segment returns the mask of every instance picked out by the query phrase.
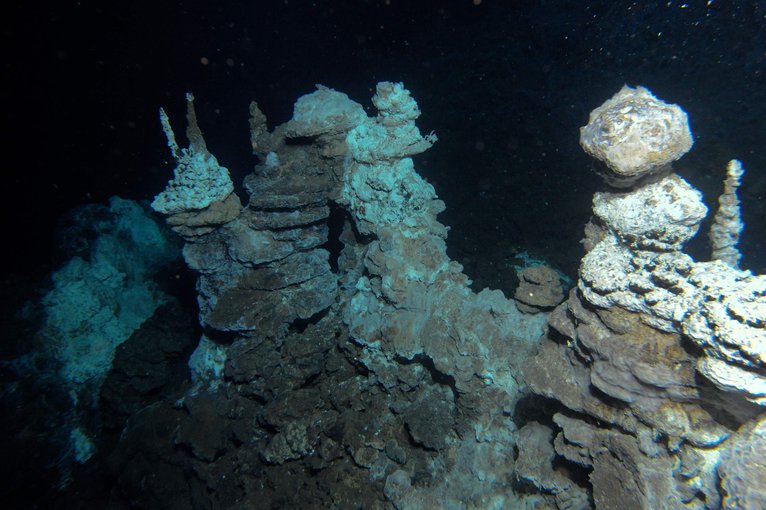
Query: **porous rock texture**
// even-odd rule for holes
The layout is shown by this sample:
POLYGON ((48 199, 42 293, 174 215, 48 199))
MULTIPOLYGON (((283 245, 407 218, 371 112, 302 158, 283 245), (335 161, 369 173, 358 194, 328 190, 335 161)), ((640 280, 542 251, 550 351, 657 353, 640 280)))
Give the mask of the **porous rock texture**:
MULTIPOLYGON (((596 509, 690 508, 763 508, 766 485, 756 483, 766 477, 766 466, 754 459, 763 448, 763 436, 766 333, 766 277, 738 270, 720 261, 698 262, 681 252, 682 244, 694 235, 706 212, 699 193, 673 173, 626 191, 597 193, 594 199, 594 216, 586 229, 586 255, 581 262, 579 283, 566 302, 554 310, 536 356, 524 368, 524 378, 534 392, 562 405, 549 425, 557 457, 587 469, 596 509)), ((553 492, 554 474, 534 482, 540 490, 553 492)), ((539 437, 539 442, 549 442, 549 435, 524 431, 530 424, 520 431, 527 437, 539 437)), ((529 479, 526 470, 516 475, 529 479)))
POLYGON ((624 86, 620 91, 602 105, 591 112, 588 124, 581 129, 580 143, 584 150, 604 165, 597 168, 608 184, 620 188, 629 187, 648 175, 667 173, 669 165, 689 151, 693 143, 686 113, 677 105, 668 104, 658 99, 646 88, 624 86))

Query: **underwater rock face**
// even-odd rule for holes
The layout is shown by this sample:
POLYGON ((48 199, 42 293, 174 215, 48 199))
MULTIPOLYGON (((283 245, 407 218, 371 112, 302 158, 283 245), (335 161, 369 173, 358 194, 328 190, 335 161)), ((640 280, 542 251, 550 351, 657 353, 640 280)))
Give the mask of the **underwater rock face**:
MULTIPOLYGON (((417 509, 524 508, 572 509, 715 508, 761 501, 762 493, 744 480, 764 478, 761 465, 751 460, 762 445, 764 355, 763 278, 718 262, 697 262, 680 250, 697 231, 707 211, 698 191, 672 172, 669 163, 684 150, 657 148, 668 160, 650 154, 638 173, 606 180, 636 187, 596 194, 577 286, 564 303, 560 279, 553 271, 538 267, 522 272, 517 302, 495 290, 472 291, 460 265, 446 255, 447 228, 435 219, 444 208, 433 187, 417 174, 411 156, 429 148, 436 138, 419 132, 417 103, 400 83, 379 83, 372 101, 378 111, 372 118, 345 95, 324 87, 298 100, 292 120, 269 131, 257 105, 251 104, 251 145, 261 161, 244 182, 249 198, 244 209, 234 194, 203 209, 169 215, 168 220, 185 239, 184 258, 199 274, 200 319, 207 331, 191 361, 195 386, 171 404, 154 407, 132 421, 123 437, 131 446, 117 453, 115 478, 126 497, 141 483, 142 466, 130 465, 136 452, 152 453, 175 488, 151 487, 142 494, 157 507, 169 499, 188 502, 202 494, 220 508, 243 508, 255 501, 267 507, 348 507, 417 509), (167 423, 173 438, 143 437, 143 419, 167 423), (519 402, 544 396, 538 410, 519 402)), ((641 90, 626 116, 626 133, 639 128, 658 144, 673 137, 649 121, 686 116, 641 90)))
POLYGON ((736 270, 720 261, 700 263, 692 275, 700 287, 706 289, 699 309, 683 322, 683 332, 704 350, 707 356, 699 359, 698 370, 720 388, 725 391, 734 391, 761 405, 766 407, 766 275, 753 275, 746 271, 736 270))
MULTIPOLYGON (((250 500, 295 507, 436 508, 482 508, 544 501, 543 496, 518 494, 511 489, 515 424, 508 418, 521 391, 515 375, 543 328, 548 312, 525 315, 499 291, 472 292, 460 265, 446 257, 446 228, 435 219, 444 208, 431 185, 417 175, 411 156, 429 148, 437 140, 433 134, 423 136, 415 124, 420 108, 401 83, 378 83, 373 103, 379 112, 372 117, 342 93, 321 86, 296 102, 292 119, 270 131, 256 103, 251 104, 251 144, 260 162, 244 182, 249 198, 242 210, 234 193, 202 209, 171 214, 167 221, 187 241, 183 251, 187 264, 199 273, 200 318, 207 331, 190 362, 195 389, 183 398, 189 415, 172 414, 183 423, 174 441, 186 445, 194 458, 183 461, 183 453, 161 449, 163 461, 172 466, 193 462, 197 473, 211 473, 238 455, 271 482, 253 484, 248 471, 226 472, 237 489, 233 502, 250 500), (315 472, 306 481, 316 488, 296 491, 288 487, 297 467, 315 472), (194 431, 197 419, 202 429, 233 426, 237 441, 194 431)), ((212 473, 190 483, 216 495, 225 490, 212 473)), ((529 276, 537 285, 554 283, 543 273, 529 276)), ((127 489, 132 482, 128 472, 119 477, 127 489)))
MULTIPOLYGON (((597 193, 594 199, 594 217, 586 228, 586 255, 582 260, 577 291, 551 314, 549 332, 543 336, 537 356, 524 369, 524 378, 535 393, 558 401, 565 409, 553 417, 560 430, 553 441, 558 456, 589 469, 595 508, 760 508, 766 494, 766 486, 745 480, 762 480, 766 473, 763 463, 745 464, 744 458, 762 449, 763 437, 759 432, 766 402, 766 296, 765 277, 738 270, 720 261, 697 262, 680 250, 696 232, 707 211, 697 190, 672 173, 626 191, 597 193), (725 480, 719 493, 718 476, 725 480)), ((653 126, 648 117, 640 122, 646 132, 665 133, 667 116, 685 119, 685 115, 667 112, 654 119, 662 125, 653 126)), ((621 104, 614 98, 591 114, 591 120, 603 118, 605 106, 621 104)), ((667 163, 684 151, 671 147, 675 142, 670 136, 667 163)), ((655 98, 643 88, 640 96, 655 98)), ((645 158, 655 159, 651 150, 645 158)))
POLYGON ((683 333, 706 351, 706 356, 700 359, 698 366, 700 372, 722 389, 740 390, 756 403, 766 397, 766 331, 764 327, 764 278, 734 268, 720 261, 696 262, 680 251, 684 242, 694 235, 706 211, 699 193, 678 176, 672 174, 656 182, 642 186, 628 193, 597 193, 594 199, 594 222, 605 232, 582 260, 578 285, 583 297, 592 305, 607 309, 615 306, 639 314, 642 322, 666 332, 683 333))
POLYGON ((47 346, 62 364, 60 376, 75 388, 81 385, 100 384, 110 367, 116 347, 153 314, 156 308, 167 301, 167 297, 149 277, 178 256, 178 245, 172 234, 159 223, 138 202, 112 197, 107 213, 109 219, 98 227, 99 234, 84 257, 75 256, 51 276, 55 287, 41 299, 47 318, 41 334, 48 339, 47 346))
POLYGON ((766 416, 763 415, 742 426, 737 435, 728 442, 723 450, 718 470, 721 486, 724 492, 722 507, 727 510, 750 508, 766 508, 766 470, 763 465, 763 460, 766 456, 766 416))
POLYGON ((697 233, 700 223, 705 217, 708 211, 702 200, 702 194, 677 175, 671 175, 657 182, 647 184, 628 193, 622 192, 600 192, 595 194, 593 201, 593 213, 607 228, 617 234, 622 244, 637 250, 668 252, 678 250, 697 233))
MULTIPOLYGON (((288 137, 296 138, 301 137, 313 137, 323 135, 343 135, 364 121, 367 117, 362 106, 352 100, 345 94, 321 85, 317 85, 317 91, 300 97, 296 102, 294 106, 292 119, 283 127, 288 137)), ((265 150, 264 146, 256 143, 261 151, 265 150)), ((251 129, 255 126, 251 122, 251 129)))
MULTIPOLYGON (((338 194, 339 183, 333 171, 338 164, 337 158, 322 150, 331 145, 341 143, 345 132, 364 113, 360 106, 341 94, 323 87, 297 103, 293 119, 273 134, 266 129, 266 120, 255 104, 251 105, 251 144, 264 161, 245 181, 244 186, 250 197, 245 209, 235 193, 219 194, 202 206, 173 212, 167 219, 169 225, 187 241, 183 253, 188 265, 200 273, 198 286, 201 322, 215 330, 262 338, 281 338, 296 321, 306 320, 328 309, 336 299, 336 277, 331 271, 328 251, 320 247, 328 241, 329 200, 338 194), (316 145, 288 145, 286 139, 316 136, 316 145), (330 103, 330 110, 317 109, 317 100, 330 103)), ((189 100, 190 147, 180 152, 185 155, 200 152, 204 144, 189 100)), ((188 189, 207 189, 208 176, 186 172, 188 189)), ((176 190, 176 186, 172 180, 164 194, 176 190)))
POLYGON ((552 504, 542 499, 536 504, 543 508, 579 509, 589 507, 589 497, 586 491, 580 487, 558 470, 554 470, 553 462, 556 455, 552 442, 553 436, 553 430, 548 427, 537 422, 530 422, 520 429, 517 435, 517 445, 520 452, 515 464, 515 476, 520 483, 543 494, 553 494, 552 504))
POLYGON ((587 153, 606 165, 600 173, 610 185, 621 188, 629 187, 645 176, 666 171, 668 165, 679 159, 692 147, 693 141, 686 114, 679 106, 668 104, 658 99, 648 90, 642 87, 632 88, 625 85, 620 91, 602 105, 591 112, 588 124, 581 128, 580 144, 587 153))
POLYGON ((519 310, 528 313, 537 313, 542 310, 551 310, 564 300, 564 291, 560 277, 554 270, 546 266, 530 266, 519 273, 520 282, 514 295, 519 310))

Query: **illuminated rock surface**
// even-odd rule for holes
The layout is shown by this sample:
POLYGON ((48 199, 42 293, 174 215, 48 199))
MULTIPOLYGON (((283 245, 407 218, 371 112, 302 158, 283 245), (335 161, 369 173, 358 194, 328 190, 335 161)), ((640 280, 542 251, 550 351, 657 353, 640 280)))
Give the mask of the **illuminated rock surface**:
MULTIPOLYGON (((553 443, 559 457, 588 469, 595 508, 754 508, 762 506, 765 488, 745 480, 761 480, 766 472, 761 463, 744 464, 763 447, 759 429, 766 393, 766 335, 764 278, 719 262, 697 262, 680 250, 695 233, 706 212, 700 193, 675 174, 669 173, 631 189, 595 194, 594 217, 586 228, 587 253, 581 263, 578 291, 552 313, 549 333, 543 336, 538 354, 524 369, 525 379, 536 394, 558 401, 564 408, 553 418, 559 429, 553 443), (723 493, 718 491, 717 476, 725 480, 723 493)), ((673 136, 664 134, 668 118, 686 119, 672 107, 654 105, 663 115, 623 123, 618 130, 638 139, 663 140, 668 145, 664 166, 687 150, 674 148, 673 136)), ((635 106, 618 98, 625 90, 591 115, 591 121, 610 122, 623 111, 630 114, 635 106)), ((596 157, 613 158, 615 141, 607 137, 592 137, 584 147, 596 157)), ((651 160, 666 149, 658 147, 641 156, 651 160)), ((640 96, 654 102, 645 89, 639 89, 640 96)), ((604 180, 614 185, 614 176, 607 175, 604 180)))

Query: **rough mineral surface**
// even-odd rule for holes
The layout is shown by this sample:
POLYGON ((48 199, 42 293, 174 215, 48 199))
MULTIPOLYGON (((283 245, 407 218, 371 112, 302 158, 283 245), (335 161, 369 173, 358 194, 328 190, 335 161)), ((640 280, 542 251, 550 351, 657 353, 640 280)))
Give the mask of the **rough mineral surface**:
POLYGON ((289 137, 308 137, 321 135, 345 133, 359 124, 366 119, 366 115, 361 105, 349 99, 347 95, 324 86, 317 84, 317 91, 303 96, 294 104, 293 118, 284 126, 289 137))
POLYGON ((601 174, 610 185, 627 188, 646 175, 662 172, 672 163, 689 151, 693 143, 686 113, 677 105, 668 104, 658 99, 648 90, 642 87, 632 88, 625 85, 616 95, 591 112, 588 124, 580 129, 580 142, 583 150, 606 165, 601 174))
POLYGON ((208 206, 199 210, 185 210, 167 217, 166 221, 177 234, 187 239, 192 240, 198 236, 202 236, 212 232, 219 226, 229 222, 238 216, 241 211, 241 204, 237 195, 232 193, 222 201, 214 201, 208 206))
POLYGON ((754 276, 747 272, 734 269, 720 261, 698 263, 689 277, 698 287, 705 289, 700 305, 683 323, 683 331, 696 343, 705 349, 706 357, 700 359, 699 371, 722 389, 741 391, 755 402, 766 405, 766 275, 754 276))
POLYGON ((766 508, 766 462, 766 415, 746 424, 739 430, 736 436, 732 437, 724 449, 718 471, 721 481, 721 486, 724 492, 723 503, 723 509, 730 510, 752 508, 766 508))
POLYGON ((156 211, 165 214, 176 214, 191 211, 204 209, 215 202, 225 200, 233 191, 233 185, 227 169, 219 165, 217 159, 210 154, 190 152, 179 161, 174 173, 174 179, 168 183, 167 189, 155 197, 152 206, 156 211))
POLYGON ((522 427, 518 434, 518 442, 519 454, 515 466, 515 476, 520 483, 533 487, 544 494, 550 494, 554 496, 554 500, 557 508, 589 508, 588 495, 584 489, 565 476, 561 471, 554 470, 553 463, 556 454, 552 444, 553 431, 548 427, 536 422, 532 422, 522 427))
MULTIPOLYGON (((61 230, 62 248, 71 254, 71 258, 50 276, 51 288, 40 298, 40 329, 24 341, 41 345, 35 356, 15 362, 35 381, 13 390, 17 394, 32 393, 27 398, 36 405, 19 405, 18 409, 25 414, 36 408, 43 410, 45 432, 39 430, 40 424, 29 423, 30 429, 46 439, 46 447, 56 448, 56 467, 60 468, 61 484, 66 484, 71 462, 87 462, 97 450, 91 439, 99 434, 99 426, 93 418, 99 408, 99 393, 122 346, 171 299, 154 278, 179 257, 179 242, 170 230, 164 227, 155 215, 138 202, 111 197, 109 207, 93 204, 73 211, 68 219, 71 223, 61 230)), ((153 369, 145 359, 141 382, 132 388, 140 392, 153 383, 153 369)), ((164 356, 163 345, 154 344, 155 360, 164 356)), ((124 394, 121 406, 128 407, 132 394, 124 394)), ((116 416, 110 415, 105 424, 116 416)))
POLYGON ((595 194, 593 201, 593 211, 596 217, 613 232, 617 234, 622 244, 633 249, 656 251, 669 251, 678 250, 697 233, 700 223, 708 213, 707 208, 702 201, 702 194, 677 175, 673 174, 657 182, 647 184, 629 192, 600 192, 595 194))
POLYGON ((535 266, 524 269, 520 274, 520 283, 515 293, 514 297, 520 310, 529 313, 536 313, 542 310, 550 310, 562 302, 564 298, 564 292, 560 277, 554 270, 546 266, 535 266))
POLYGON ((720 261, 697 262, 681 252, 682 245, 696 232, 705 211, 700 194, 679 177, 672 174, 659 181, 642 186, 632 192, 598 193, 594 199, 594 213, 604 235, 583 258, 578 286, 587 302, 602 308, 617 307, 640 314, 644 323, 667 332, 683 333, 705 350, 705 356, 698 363, 699 371, 722 389, 741 391, 754 401, 762 402, 766 396, 766 291, 765 277, 738 270, 720 261))

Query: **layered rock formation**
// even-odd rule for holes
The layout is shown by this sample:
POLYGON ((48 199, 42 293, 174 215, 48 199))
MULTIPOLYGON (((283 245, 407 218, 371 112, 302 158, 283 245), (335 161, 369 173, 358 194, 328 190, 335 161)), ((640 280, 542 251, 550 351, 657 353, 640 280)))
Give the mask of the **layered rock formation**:
MULTIPOLYGON (((337 192, 339 180, 333 172, 339 156, 326 152, 328 146, 342 141, 343 128, 333 132, 342 121, 338 119, 324 132, 321 122, 345 112, 328 108, 320 113, 304 104, 297 105, 295 119, 274 134, 265 130, 265 119, 254 103, 251 107, 252 144, 257 153, 263 155, 263 163, 243 183, 250 199, 243 209, 227 173, 207 151, 196 123, 192 98, 189 96, 189 148, 181 150, 176 176, 165 191, 156 197, 152 207, 168 215, 168 224, 187 241, 183 253, 187 264, 201 275, 198 284, 201 323, 212 331, 266 339, 283 338, 290 326, 299 320, 307 320, 330 307, 335 302, 336 278, 331 272, 328 251, 322 247, 328 240, 329 201, 337 192), (287 140, 316 135, 317 146, 289 145, 287 140)), ((174 152, 175 137, 165 121, 170 148, 174 152)), ((333 95, 344 96, 323 88, 322 93, 333 95)), ((356 114, 364 114, 359 106, 356 114)))
MULTIPOLYGON (((586 255, 582 261, 577 289, 571 292, 568 300, 554 311, 536 357, 523 370, 532 391, 562 404, 546 434, 523 431, 528 449, 553 439, 556 456, 588 470, 595 508, 762 508, 766 473, 758 458, 765 441, 759 431, 765 418, 766 365, 766 277, 739 270, 720 261, 696 262, 680 249, 695 234, 707 211, 697 191, 668 168, 669 162, 684 152, 660 145, 637 159, 654 160, 654 153, 667 153, 661 172, 653 172, 633 189, 597 193, 593 202, 593 217, 586 229, 586 255), (719 491, 718 478, 727 480, 719 491)), ((622 155, 615 156, 610 137, 614 130, 603 121, 626 114, 639 116, 623 120, 618 130, 637 140, 653 139, 656 134, 688 130, 685 115, 668 115, 679 108, 650 100, 639 113, 628 101, 611 99, 591 115, 591 123, 582 130, 582 143, 590 154, 608 154, 617 159, 608 166, 606 182, 624 184, 622 155)), ((549 469, 535 472, 535 486, 551 495, 562 489, 558 474, 549 469)), ((635 166, 636 154, 626 154, 627 166, 635 166)), ((638 96, 649 97, 648 91, 639 88, 638 96)), ((529 472, 521 470, 518 476, 530 478, 529 472)))

